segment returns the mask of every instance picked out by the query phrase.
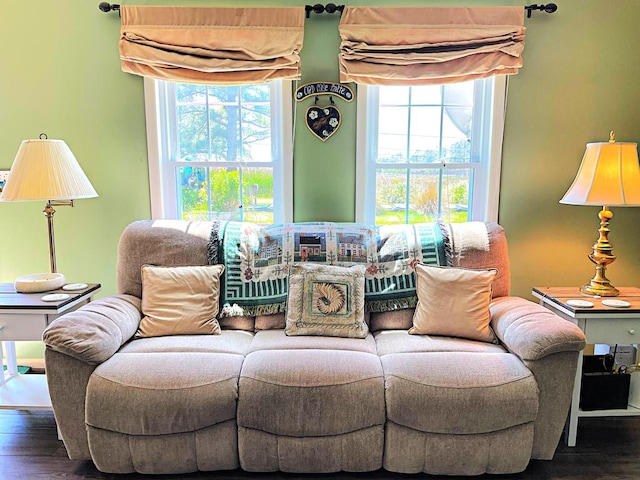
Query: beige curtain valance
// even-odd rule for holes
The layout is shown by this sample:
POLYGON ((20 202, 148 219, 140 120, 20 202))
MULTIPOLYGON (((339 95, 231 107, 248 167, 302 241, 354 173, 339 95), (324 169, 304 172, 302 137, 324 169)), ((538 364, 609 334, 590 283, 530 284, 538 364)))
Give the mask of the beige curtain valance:
POLYGON ((227 85, 266 82, 277 79, 300 79, 300 53, 303 44, 304 8, 234 8, 135 6, 121 5, 121 20, 120 55, 124 72, 166 80, 227 85))
POLYGON ((522 52, 524 48, 524 11, 522 7, 425 8, 419 7, 348 7, 344 9, 339 27, 341 39, 340 64, 340 81, 374 85, 412 85, 450 83, 482 78, 499 74, 515 74, 522 65, 522 52))

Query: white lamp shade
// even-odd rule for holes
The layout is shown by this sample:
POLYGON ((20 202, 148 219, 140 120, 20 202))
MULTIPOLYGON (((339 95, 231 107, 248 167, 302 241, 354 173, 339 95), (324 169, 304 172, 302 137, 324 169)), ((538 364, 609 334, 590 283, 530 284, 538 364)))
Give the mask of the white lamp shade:
POLYGON ((574 181, 560 202, 564 204, 605 206, 640 206, 640 167, 636 143, 616 142, 601 142, 587 144, 584 156, 574 181))
POLYGON ((98 195, 68 146, 63 140, 53 139, 30 139, 22 142, 16 155, 4 188, 0 196, 0 201, 67 200, 97 197, 98 195))

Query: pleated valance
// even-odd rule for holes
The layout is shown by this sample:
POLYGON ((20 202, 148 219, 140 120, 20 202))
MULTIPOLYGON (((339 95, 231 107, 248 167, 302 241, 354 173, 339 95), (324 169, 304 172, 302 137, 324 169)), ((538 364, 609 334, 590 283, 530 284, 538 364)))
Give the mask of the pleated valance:
POLYGON ((516 74, 523 63, 521 55, 524 48, 524 11, 522 7, 425 8, 421 7, 348 7, 344 9, 339 28, 341 38, 340 65, 340 81, 374 85, 417 85, 451 83, 488 77, 499 74, 516 74))
POLYGON ((300 53, 303 44, 304 8, 220 8, 198 7, 133 6, 121 5, 121 20, 120 55, 124 72, 165 80, 224 85, 260 83, 278 79, 300 79, 300 53))

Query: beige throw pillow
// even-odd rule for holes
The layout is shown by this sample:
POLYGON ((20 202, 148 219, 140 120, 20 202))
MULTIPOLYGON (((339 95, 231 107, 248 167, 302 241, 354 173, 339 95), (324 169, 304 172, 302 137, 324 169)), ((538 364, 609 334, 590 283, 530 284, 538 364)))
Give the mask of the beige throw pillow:
POLYGON ((359 338, 365 338, 369 332, 364 317, 364 296, 365 266, 344 267, 320 264, 300 264, 292 264, 289 271, 285 334, 290 335, 314 335, 359 338))
POLYGON ((209 334, 220 334, 220 327, 216 318, 219 308, 220 277, 224 269, 224 265, 169 267, 142 265, 142 300, 141 307, 143 315, 136 337, 152 337, 170 335, 209 334))
POLYGON ((423 334, 451 336, 494 343, 498 342, 490 326, 490 306, 492 290, 491 285, 497 273, 496 269, 484 270, 474 270, 446 267, 437 267, 419 264, 415 268, 417 279, 417 290, 418 302, 413 319, 413 327, 409 330, 409 334, 423 334))

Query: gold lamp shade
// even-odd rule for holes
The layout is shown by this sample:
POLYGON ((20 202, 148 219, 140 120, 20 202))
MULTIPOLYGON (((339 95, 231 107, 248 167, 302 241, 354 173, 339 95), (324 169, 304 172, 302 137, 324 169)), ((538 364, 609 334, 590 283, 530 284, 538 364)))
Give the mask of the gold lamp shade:
POLYGON ((43 133, 40 139, 25 140, 21 143, 6 181, 5 186, 0 194, 0 201, 32 201, 41 200, 47 202, 43 212, 48 222, 50 264, 52 273, 57 272, 55 253, 55 245, 53 224, 54 206, 73 206, 73 200, 77 199, 97 197, 98 195, 68 146, 63 140, 49 139, 43 133))
POLYGON ((608 206, 640 206, 640 164, 638 158, 637 143, 615 142, 615 134, 611 132, 609 142, 588 143, 580 167, 572 184, 560 202, 564 204, 602 206, 599 216, 600 220, 599 239, 593 246, 593 252, 588 256, 596 266, 596 273, 589 283, 581 288, 582 293, 599 296, 618 296, 618 290, 611 285, 605 274, 606 266, 616 259, 612 252, 612 246, 608 240, 609 222, 613 216, 608 206))

